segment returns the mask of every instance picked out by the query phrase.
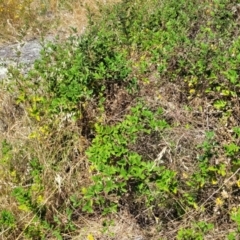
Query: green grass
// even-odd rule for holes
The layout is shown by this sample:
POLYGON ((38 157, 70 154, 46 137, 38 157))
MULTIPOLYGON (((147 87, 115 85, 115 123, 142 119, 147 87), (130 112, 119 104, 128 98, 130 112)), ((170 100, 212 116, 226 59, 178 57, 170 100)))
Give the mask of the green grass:
MULTIPOLYGON (((8 81, 2 81, 1 108, 0 117, 7 127, 1 131, 0 181, 2 185, 0 192, 0 226, 3 239, 125 239, 141 235, 148 239, 238 239, 240 232, 239 193, 240 189, 239 100, 240 41, 236 33, 238 28, 237 1, 220 0, 212 1, 137 0, 129 1, 124 0, 113 5, 98 4, 98 12, 88 9, 88 27, 80 37, 75 31, 66 41, 46 45, 42 52, 42 58, 35 62, 33 69, 24 77, 19 69, 9 69, 8 81), (133 224, 124 224, 123 218, 133 224)), ((69 11, 65 2, 57 8, 69 11)))

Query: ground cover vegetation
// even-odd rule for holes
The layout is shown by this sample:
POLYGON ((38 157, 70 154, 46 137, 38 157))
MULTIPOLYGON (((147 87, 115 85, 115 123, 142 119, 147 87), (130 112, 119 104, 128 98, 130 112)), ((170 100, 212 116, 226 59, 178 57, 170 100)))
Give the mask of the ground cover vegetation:
POLYGON ((240 162, 239 92, 240 42, 239 34, 240 8, 238 1, 222 0, 207 1, 187 0, 124 0, 113 5, 99 5, 99 13, 88 11, 88 27, 80 37, 76 31, 65 41, 46 44, 42 51, 42 58, 35 62, 33 69, 27 74, 22 74, 21 67, 10 68, 8 77, 1 82, 1 101, 0 230, 2 239, 136 239, 136 233, 144 239, 238 239, 240 235, 240 162), (135 225, 135 230, 125 226, 124 221, 135 225))

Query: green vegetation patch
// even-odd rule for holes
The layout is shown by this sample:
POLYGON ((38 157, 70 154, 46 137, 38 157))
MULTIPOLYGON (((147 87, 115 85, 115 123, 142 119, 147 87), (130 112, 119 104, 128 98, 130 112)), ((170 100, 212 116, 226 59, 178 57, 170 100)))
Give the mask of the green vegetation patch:
POLYGON ((107 228, 112 229, 119 213, 125 212, 143 229, 140 233, 148 239, 214 239, 219 237, 223 239, 237 239, 239 235, 240 152, 239 139, 239 69, 240 65, 238 2, 225 0, 205 1, 141 0, 127 1, 123 0, 112 6, 100 6, 101 14, 94 14, 89 10, 89 28, 79 37, 74 29, 72 35, 64 42, 49 43, 43 46, 41 59, 36 61, 32 70, 23 75, 20 67, 9 69, 8 81, 3 81, 2 85, 6 95, 12 99, 11 106, 3 97, 0 119, 6 122, 8 127, 1 132, 0 182, 4 183, 0 193, 3 208, 0 212, 0 228, 5 238, 46 239, 86 239, 113 239, 107 228), (81 227, 83 217, 87 219, 104 219, 100 231, 93 234, 81 227))

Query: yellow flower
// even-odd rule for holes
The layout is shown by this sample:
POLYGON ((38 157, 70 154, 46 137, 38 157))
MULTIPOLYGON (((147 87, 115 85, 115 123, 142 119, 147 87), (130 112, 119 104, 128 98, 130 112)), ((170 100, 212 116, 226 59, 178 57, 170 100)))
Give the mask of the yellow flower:
POLYGON ((39 195, 37 198, 37 203, 40 205, 44 203, 44 201, 43 196, 39 195))
POLYGON ((212 179, 212 184, 215 185, 219 182, 215 179, 212 179))
POLYGON ((224 202, 223 201, 222 199, 218 197, 215 201, 216 206, 218 206, 218 207, 222 206, 224 202))
POLYGON ((236 183, 238 187, 239 189, 240 187, 240 179, 238 179, 236 183))
POLYGON ((90 234, 87 236, 87 240, 94 240, 94 238, 92 234, 90 234))
POLYGON ((197 91, 194 89, 190 89, 189 93, 192 94, 193 94, 197 91))

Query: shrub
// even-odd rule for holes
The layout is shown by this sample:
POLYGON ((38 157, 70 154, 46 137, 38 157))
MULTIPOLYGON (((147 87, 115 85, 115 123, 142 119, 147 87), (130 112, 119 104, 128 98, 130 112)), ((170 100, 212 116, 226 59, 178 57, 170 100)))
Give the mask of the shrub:
POLYGON ((145 158, 138 153, 132 150, 137 143, 139 137, 144 138, 145 134, 150 135, 154 133, 157 135, 156 140, 160 137, 162 131, 169 127, 166 121, 160 118, 162 110, 160 109, 155 113, 147 109, 142 105, 138 105, 132 109, 130 114, 126 116, 122 122, 112 126, 103 126, 96 123, 96 136, 93 141, 91 146, 86 152, 91 165, 93 185, 84 191, 84 205, 83 210, 91 212, 96 208, 106 213, 116 211, 120 204, 126 202, 130 205, 134 205, 138 208, 137 203, 141 197, 141 205, 146 207, 150 206, 155 202, 160 205, 161 199, 167 204, 167 197, 177 192, 177 183, 175 177, 176 173, 166 168, 159 163, 160 159, 153 161, 145 158))

